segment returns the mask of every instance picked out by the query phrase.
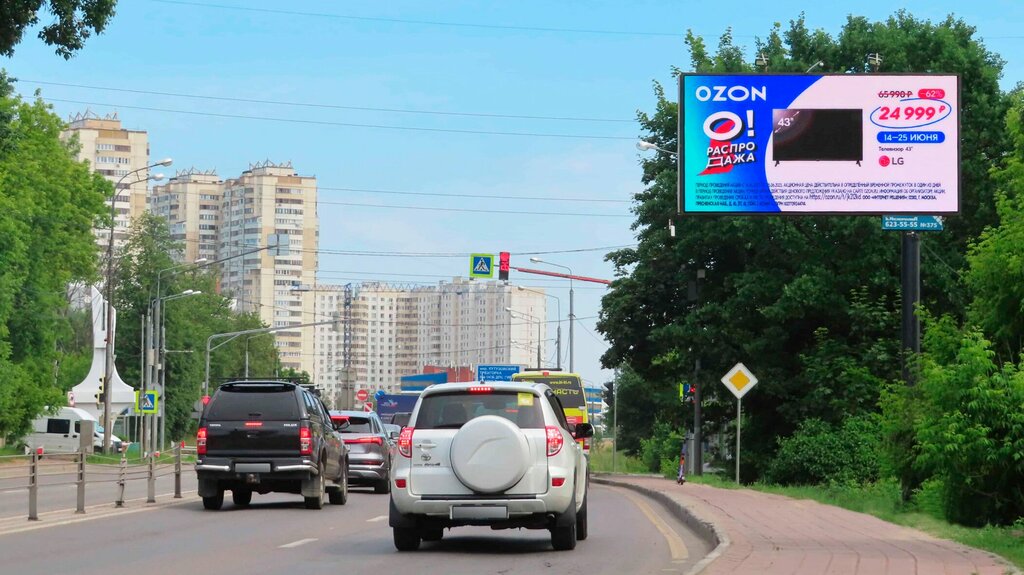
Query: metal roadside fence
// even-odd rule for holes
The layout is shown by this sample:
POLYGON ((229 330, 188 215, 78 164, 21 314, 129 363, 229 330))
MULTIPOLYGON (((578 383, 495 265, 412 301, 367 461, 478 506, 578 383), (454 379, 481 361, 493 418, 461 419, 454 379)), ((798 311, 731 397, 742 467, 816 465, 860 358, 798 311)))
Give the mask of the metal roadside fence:
POLYGON ((26 488, 28 492, 28 521, 38 521, 38 494, 40 489, 62 486, 75 485, 77 490, 76 514, 85 514, 86 486, 108 483, 117 483, 115 507, 123 507, 125 503, 125 489, 128 482, 145 480, 147 484, 147 503, 156 503, 156 479, 174 475, 174 499, 182 498, 181 479, 183 456, 195 453, 195 449, 176 445, 171 454, 163 455, 154 452, 136 463, 130 463, 124 455, 107 457, 89 454, 86 448, 73 452, 52 453, 35 450, 27 455, 0 456, 0 490, 26 488), (52 481, 44 481, 49 477, 58 478, 52 481))

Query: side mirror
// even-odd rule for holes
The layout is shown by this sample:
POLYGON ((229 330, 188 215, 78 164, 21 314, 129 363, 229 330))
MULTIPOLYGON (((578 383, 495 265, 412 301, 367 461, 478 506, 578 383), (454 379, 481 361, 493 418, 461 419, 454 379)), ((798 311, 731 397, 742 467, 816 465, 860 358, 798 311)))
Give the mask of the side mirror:
POLYGON ((579 423, 575 425, 573 433, 574 438, 579 439, 583 439, 591 437, 594 435, 594 429, 591 423, 579 423))

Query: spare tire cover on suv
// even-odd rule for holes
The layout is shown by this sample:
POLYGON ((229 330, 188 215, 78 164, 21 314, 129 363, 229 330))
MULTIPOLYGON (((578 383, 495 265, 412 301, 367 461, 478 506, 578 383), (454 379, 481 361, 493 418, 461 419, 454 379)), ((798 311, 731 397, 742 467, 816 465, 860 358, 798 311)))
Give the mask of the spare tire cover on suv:
POLYGON ((475 418, 463 425, 452 440, 450 454, 452 467, 457 477, 467 487, 479 493, 494 493, 503 491, 517 484, 528 470, 532 459, 527 439, 517 425, 499 416, 488 415, 475 418))

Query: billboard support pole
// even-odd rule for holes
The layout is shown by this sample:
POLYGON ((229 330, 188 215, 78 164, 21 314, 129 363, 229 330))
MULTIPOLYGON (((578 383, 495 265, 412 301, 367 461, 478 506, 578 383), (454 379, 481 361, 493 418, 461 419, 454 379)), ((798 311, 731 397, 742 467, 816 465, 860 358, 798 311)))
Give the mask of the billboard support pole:
POLYGON ((914 232, 902 232, 901 273, 902 309, 902 376, 907 385, 914 385, 916 378, 911 366, 915 355, 920 353, 920 320, 916 313, 917 307, 920 301, 920 236, 914 232))

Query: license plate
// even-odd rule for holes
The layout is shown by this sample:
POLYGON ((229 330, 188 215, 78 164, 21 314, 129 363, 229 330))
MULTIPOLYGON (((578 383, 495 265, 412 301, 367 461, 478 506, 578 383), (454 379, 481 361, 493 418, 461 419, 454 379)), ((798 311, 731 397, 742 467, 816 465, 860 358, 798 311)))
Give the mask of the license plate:
POLYGON ((454 520, 476 520, 481 519, 492 520, 490 519, 500 520, 508 518, 508 511, 506 506, 452 506, 450 513, 450 518, 454 520))
POLYGON ((240 473, 267 473, 271 472, 271 463, 235 463, 235 472, 240 473))

